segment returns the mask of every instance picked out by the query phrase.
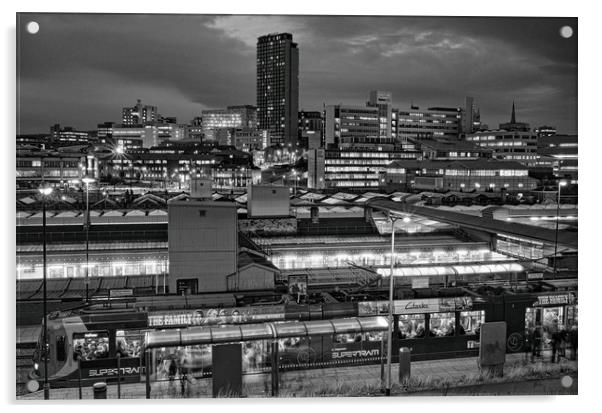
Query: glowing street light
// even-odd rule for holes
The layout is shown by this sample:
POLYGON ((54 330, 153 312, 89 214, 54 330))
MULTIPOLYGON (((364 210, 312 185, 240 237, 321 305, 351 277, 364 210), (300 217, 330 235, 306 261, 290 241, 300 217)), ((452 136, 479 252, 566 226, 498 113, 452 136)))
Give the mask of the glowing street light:
POLYGON ((42 197, 42 203, 43 249, 43 339, 44 349, 42 355, 44 358, 44 381, 43 385, 44 399, 49 400, 48 365, 48 353, 47 320, 47 256, 46 233, 46 199, 53 191, 53 187, 44 187, 38 189, 42 197))
POLYGON ((89 199, 89 185, 95 182, 94 178, 88 176, 84 176, 81 181, 85 184, 86 192, 86 207, 85 222, 84 224, 86 245, 85 250, 86 257, 85 276, 85 300, 87 304, 89 300, 89 232, 90 222, 89 199))
POLYGON ((555 240, 554 263, 553 271, 554 269, 554 278, 558 277, 557 276, 557 264, 558 242, 559 220, 559 210, 561 198, 561 188, 568 185, 567 181, 562 180, 558 182, 558 191, 557 206, 556 217, 555 240))
POLYGON ((391 221, 391 260, 390 265, 389 288, 389 302, 388 309, 389 307, 388 316, 389 326, 387 332, 387 370, 385 392, 385 396, 390 396, 391 388, 391 375, 392 353, 392 341, 393 319, 393 302, 394 280, 394 273, 393 275, 395 260, 394 246, 395 238, 395 222, 401 218, 395 216, 390 212, 389 212, 389 218, 391 221))

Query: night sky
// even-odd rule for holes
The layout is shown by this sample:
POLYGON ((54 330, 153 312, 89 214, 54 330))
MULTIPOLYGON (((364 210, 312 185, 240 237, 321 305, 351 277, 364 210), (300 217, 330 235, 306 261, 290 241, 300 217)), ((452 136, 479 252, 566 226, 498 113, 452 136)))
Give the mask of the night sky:
POLYGON ((473 96, 481 111, 482 122, 493 128, 509 120, 512 101, 516 101, 517 119, 532 126, 555 125, 561 133, 577 133, 577 20, 569 18, 491 18, 272 16, 23 14, 18 22, 18 133, 48 132, 50 124, 58 123, 89 131, 104 121, 121 122, 121 107, 134 105, 137 99, 157 107, 163 116, 177 116, 179 123, 187 123, 204 109, 255 103, 256 40, 259 35, 276 32, 291 32, 300 49, 300 110, 321 110, 323 103, 364 104, 373 89, 393 91, 394 106, 403 109, 413 103, 423 108, 431 106, 464 106, 465 95, 473 96), (37 20, 41 30, 33 36, 25 31, 25 23, 37 20), (558 31, 567 24, 575 31, 570 39, 563 38, 558 31))

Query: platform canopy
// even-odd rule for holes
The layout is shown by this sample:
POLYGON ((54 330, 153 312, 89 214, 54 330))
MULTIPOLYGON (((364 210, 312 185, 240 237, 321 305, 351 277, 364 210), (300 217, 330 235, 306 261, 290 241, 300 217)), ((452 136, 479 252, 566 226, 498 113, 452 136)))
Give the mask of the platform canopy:
POLYGON ((152 348, 213 344, 219 344, 235 342, 271 339, 279 339, 297 337, 305 337, 315 335, 350 334, 358 334, 377 331, 386 331, 389 323, 385 317, 378 316, 376 317, 358 317, 341 319, 306 321, 295 321, 279 323, 264 323, 240 325, 232 325, 225 327, 216 326, 210 327, 193 327, 181 330, 151 331, 145 333, 144 350, 152 348))

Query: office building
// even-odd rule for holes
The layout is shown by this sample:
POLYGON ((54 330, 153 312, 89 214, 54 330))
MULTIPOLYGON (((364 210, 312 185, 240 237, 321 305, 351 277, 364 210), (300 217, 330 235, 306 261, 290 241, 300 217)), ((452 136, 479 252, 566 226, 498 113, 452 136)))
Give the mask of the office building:
POLYGON ((236 106, 228 106, 226 109, 232 113, 236 113, 240 114, 241 128, 256 129, 257 127, 257 107, 252 105, 238 105, 236 106))
POLYGON ((340 149, 313 149, 308 152, 308 187, 317 189, 334 190, 345 188, 347 190, 364 190, 378 187, 381 183, 381 175, 393 160, 402 159, 415 159, 419 156, 418 152, 370 149, 340 149))
POLYGON ((99 176, 98 171, 98 164, 96 159, 92 154, 87 155, 80 150, 84 147, 76 146, 71 146, 68 148, 63 148, 60 150, 45 150, 17 149, 16 160, 16 180, 18 188, 34 188, 39 186, 44 182, 51 185, 67 186, 73 184, 81 184, 81 179, 87 175, 97 178, 99 176))
POLYGON ((60 124, 56 124, 50 127, 50 135, 49 137, 51 142, 56 145, 65 145, 63 146, 88 144, 90 139, 90 134, 87 132, 76 131, 73 127, 67 126, 63 127, 62 128, 60 124))
POLYGON ((127 150, 143 148, 149 148, 158 145, 160 141, 159 136, 159 131, 157 125, 148 125, 144 126, 129 127, 123 126, 114 126, 112 129, 112 139, 117 147, 121 147, 127 150))
POLYGON ((410 190, 416 189, 423 190, 478 192, 498 192, 503 190, 516 192, 532 190, 536 188, 539 182, 533 178, 529 177, 529 168, 517 162, 509 161, 501 161, 488 159, 454 161, 414 160, 396 160, 387 166, 382 186, 399 189, 410 190))
POLYGON ((298 118, 299 82, 298 76, 299 68, 299 53, 297 44, 293 42, 293 36, 287 32, 278 34, 269 34, 258 38, 257 47, 257 114, 258 128, 269 131, 271 141, 269 145, 278 144, 297 146, 298 140, 298 118))
POLYGON ((537 128, 536 127, 535 132, 538 138, 544 136, 551 136, 556 135, 557 131, 556 127, 550 126, 541 126, 537 128))
POLYGON ((544 159, 550 159, 549 167, 552 167, 553 173, 556 178, 569 180, 573 185, 578 182, 578 135, 556 135, 542 135, 537 138, 537 153, 544 159))
POLYGON ((382 139, 390 139, 392 136, 392 93, 387 91, 371 91, 369 97, 369 101, 367 102, 367 106, 378 108, 379 130, 379 137, 382 139))
POLYGON ((263 151, 267 146, 268 138, 267 131, 262 131, 252 128, 244 128, 242 129, 234 129, 232 138, 233 144, 237 150, 251 153, 255 151, 263 151))
POLYGON ((124 107, 122 110, 122 124, 127 127, 132 126, 136 126, 145 125, 159 121, 159 117, 156 106, 143 105, 140 99, 138 99, 136 104, 132 107, 124 107))
POLYGON ((202 119, 202 128, 204 135, 204 140, 209 141, 218 141, 218 131, 220 130, 240 128, 243 127, 243 121, 241 113, 237 111, 232 111, 228 109, 214 109, 212 110, 203 110, 201 115, 202 119))
POLYGON ((182 140, 186 139, 187 135, 187 125, 174 123, 169 123, 160 123, 156 124, 157 132, 157 137, 159 142, 167 140, 182 140))
POLYGON ((499 130, 481 131, 466 135, 466 141, 471 142, 483 148, 493 150, 493 158, 517 161, 529 166, 534 165, 538 158, 537 149, 537 137, 534 133, 530 132, 499 130))
POLYGON ((455 160, 485 158, 491 158, 493 151, 489 149, 481 147, 471 142, 464 141, 450 140, 420 139, 408 138, 408 142, 413 143, 415 149, 421 153, 423 159, 438 160, 455 160))
POLYGON ((202 141, 204 136, 202 125, 202 117, 195 117, 186 128, 186 139, 191 140, 198 141, 202 141))
POLYGON ((440 139, 457 140, 460 132, 461 116, 461 108, 431 107, 426 110, 422 110, 417 106, 412 105, 409 110, 396 109, 397 125, 395 133, 398 142, 406 142, 409 138, 418 139, 440 139))
POLYGON ((480 113, 480 109, 475 105, 473 97, 466 97, 465 102, 465 106, 462 112, 461 124, 460 125, 462 134, 472 133, 481 129, 480 113))
POLYGON ((324 143, 326 148, 348 148, 371 147, 378 145, 387 145, 392 146, 394 143, 392 139, 380 137, 379 109, 375 107, 353 106, 340 104, 326 106, 325 111, 324 143))
POLYGON ((520 162, 528 166, 536 166, 539 156, 537 153, 537 135, 531 131, 528 123, 516 122, 515 107, 513 102, 510 122, 500 124, 500 130, 493 130, 479 131, 465 136, 466 141, 471 142, 484 148, 493 150, 493 158, 516 161, 520 162))
POLYGON ((317 148, 322 146, 322 137, 323 125, 324 125, 322 112, 316 111, 300 111, 298 117, 298 136, 300 144, 303 148, 317 148))

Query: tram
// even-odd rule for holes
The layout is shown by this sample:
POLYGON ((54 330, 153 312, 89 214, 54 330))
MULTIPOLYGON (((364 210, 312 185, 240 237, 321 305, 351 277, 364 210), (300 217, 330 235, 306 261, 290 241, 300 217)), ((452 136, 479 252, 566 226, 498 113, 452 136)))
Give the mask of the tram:
MULTIPOLYGON (((378 300, 314 305, 293 304, 154 312, 131 310, 76 310, 48 315, 47 349, 49 381, 55 386, 76 386, 78 380, 100 379, 105 380, 139 381, 146 361, 141 353, 145 331, 181 331, 193 327, 205 326, 213 328, 236 324, 278 323, 289 321, 324 320, 380 316, 388 314, 388 301, 378 300)), ((535 325, 544 326, 544 332, 577 324, 577 292, 556 292, 492 295, 479 295, 465 288, 465 294, 456 296, 394 300, 393 360, 401 347, 410 347, 413 360, 474 356, 478 354, 480 326, 487 321, 507 321, 507 351, 512 352, 522 351, 525 329, 535 325)), ((380 331, 357 334, 323 334, 318 332, 297 337, 289 337, 279 341, 279 369, 321 368, 338 365, 381 363, 385 336, 380 331)), ((167 375, 172 362, 197 377, 211 376, 212 345, 156 348, 152 350, 153 370, 158 377, 167 375)), ((269 369, 270 343, 266 339, 241 343, 245 373, 269 369)), ((34 365, 29 378, 40 381, 44 374, 43 338, 41 334, 33 359, 34 365)))

